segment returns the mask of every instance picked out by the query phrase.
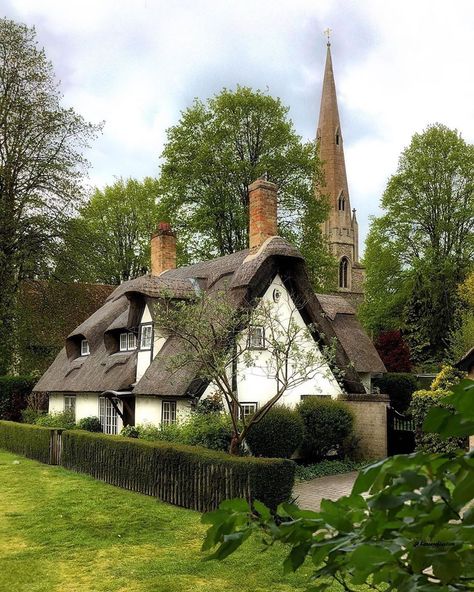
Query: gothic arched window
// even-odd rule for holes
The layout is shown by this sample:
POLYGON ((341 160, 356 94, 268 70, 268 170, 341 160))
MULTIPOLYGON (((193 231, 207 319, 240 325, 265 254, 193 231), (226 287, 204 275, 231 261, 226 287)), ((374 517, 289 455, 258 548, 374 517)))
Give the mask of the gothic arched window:
POLYGON ((336 130, 335 139, 336 146, 340 144, 340 131, 338 127, 336 130))
POLYGON ((344 211, 345 209, 345 201, 343 192, 341 191, 340 195, 339 193, 338 204, 338 210, 340 211, 344 211))
POLYGON ((339 287, 342 288, 348 288, 348 274, 349 262, 347 258, 343 257, 340 262, 339 265, 339 287))

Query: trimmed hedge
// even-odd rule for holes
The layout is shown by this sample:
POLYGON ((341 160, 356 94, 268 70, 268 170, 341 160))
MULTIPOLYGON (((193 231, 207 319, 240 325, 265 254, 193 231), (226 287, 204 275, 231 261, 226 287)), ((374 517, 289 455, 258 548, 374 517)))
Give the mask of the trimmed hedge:
POLYGON ((307 397, 300 402, 296 409, 303 419, 304 427, 304 434, 301 451, 303 457, 310 460, 321 460, 331 451, 339 452, 343 444, 353 432, 354 418, 352 411, 344 402, 335 400, 329 397, 307 397))
POLYGON ((275 406, 268 411, 264 417, 251 427, 245 440, 254 456, 290 458, 295 451, 300 446, 303 439, 303 421, 298 412, 283 406, 275 406))
POLYGON ((415 391, 420 389, 421 385, 415 375, 408 373, 387 373, 381 377, 373 379, 373 386, 379 388, 381 393, 389 395, 391 406, 400 413, 405 413, 410 406, 412 395, 415 391))
POLYGON ((243 497, 250 501, 257 499, 273 509, 290 498, 295 476, 295 463, 285 459, 269 459, 246 457, 235 457, 224 453, 203 448, 162 442, 154 442, 79 431, 67 431, 63 433, 62 465, 66 468, 91 475, 95 478, 117 486, 154 496, 166 502, 203 512, 214 509, 225 499, 243 497))
POLYGON ((50 460, 50 438, 51 430, 48 428, 27 424, 23 424, 6 421, 0 421, 0 448, 49 464, 50 460))
POLYGON ((21 421, 21 413, 27 406, 27 399, 38 379, 28 376, 0 376, 0 419, 11 421, 21 421))

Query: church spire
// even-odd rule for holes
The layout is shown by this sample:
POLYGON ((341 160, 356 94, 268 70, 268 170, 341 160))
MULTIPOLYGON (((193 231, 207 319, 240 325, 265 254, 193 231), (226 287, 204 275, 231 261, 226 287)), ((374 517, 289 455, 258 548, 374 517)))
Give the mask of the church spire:
POLYGON ((343 139, 339 115, 331 52, 331 46, 328 38, 326 60, 321 101, 317 137, 319 148, 319 155, 323 165, 325 180, 325 186, 320 189, 329 197, 331 212, 337 212, 337 225, 347 228, 351 228, 351 212, 345 162, 343 144, 343 139))
POLYGON ((324 185, 315 188, 317 194, 327 196, 329 200, 329 211, 328 218, 321 227, 331 251, 338 263, 338 283, 337 290, 357 305, 363 297, 364 269, 359 262, 358 233, 358 225, 355 211, 351 210, 344 154, 343 139, 338 106, 330 43, 329 30, 324 32, 328 36, 326 60, 317 133, 317 145, 324 175, 324 185))

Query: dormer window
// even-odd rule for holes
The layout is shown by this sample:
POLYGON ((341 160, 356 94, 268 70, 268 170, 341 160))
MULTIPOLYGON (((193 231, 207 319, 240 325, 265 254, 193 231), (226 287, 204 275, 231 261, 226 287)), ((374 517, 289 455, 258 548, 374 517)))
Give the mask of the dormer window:
POLYGON ((120 343, 119 350, 122 352, 135 350, 137 346, 137 339, 135 334, 131 332, 121 332, 120 335, 120 343))
POLYGON ((148 324, 144 324, 141 326, 140 343, 140 350, 150 350, 152 345, 152 334, 153 332, 152 327, 152 323, 148 324))
POLYGON ((90 352, 89 343, 87 339, 82 339, 81 342, 81 356, 86 356, 90 355, 90 352))

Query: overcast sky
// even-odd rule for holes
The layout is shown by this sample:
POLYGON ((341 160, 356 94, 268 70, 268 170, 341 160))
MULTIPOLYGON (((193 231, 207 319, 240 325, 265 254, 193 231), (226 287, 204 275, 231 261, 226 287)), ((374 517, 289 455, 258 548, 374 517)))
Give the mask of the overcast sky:
POLYGON ((88 155, 91 163, 90 184, 100 186, 113 183, 116 177, 157 176, 166 128, 178 122, 180 114, 196 97, 203 99, 239 84, 268 91, 288 105, 297 132, 307 140, 315 137, 325 57, 325 41, 322 30, 332 28, 332 50, 352 206, 357 208, 362 243, 367 233, 369 216, 375 214, 388 177, 395 171, 399 154, 409 143, 412 134, 437 121, 460 130, 467 141, 474 142, 474 1, 463 0, 223 0, 2 0, 3 15, 36 27, 37 34, 61 82, 65 103, 93 122, 105 121, 104 131, 88 155))

